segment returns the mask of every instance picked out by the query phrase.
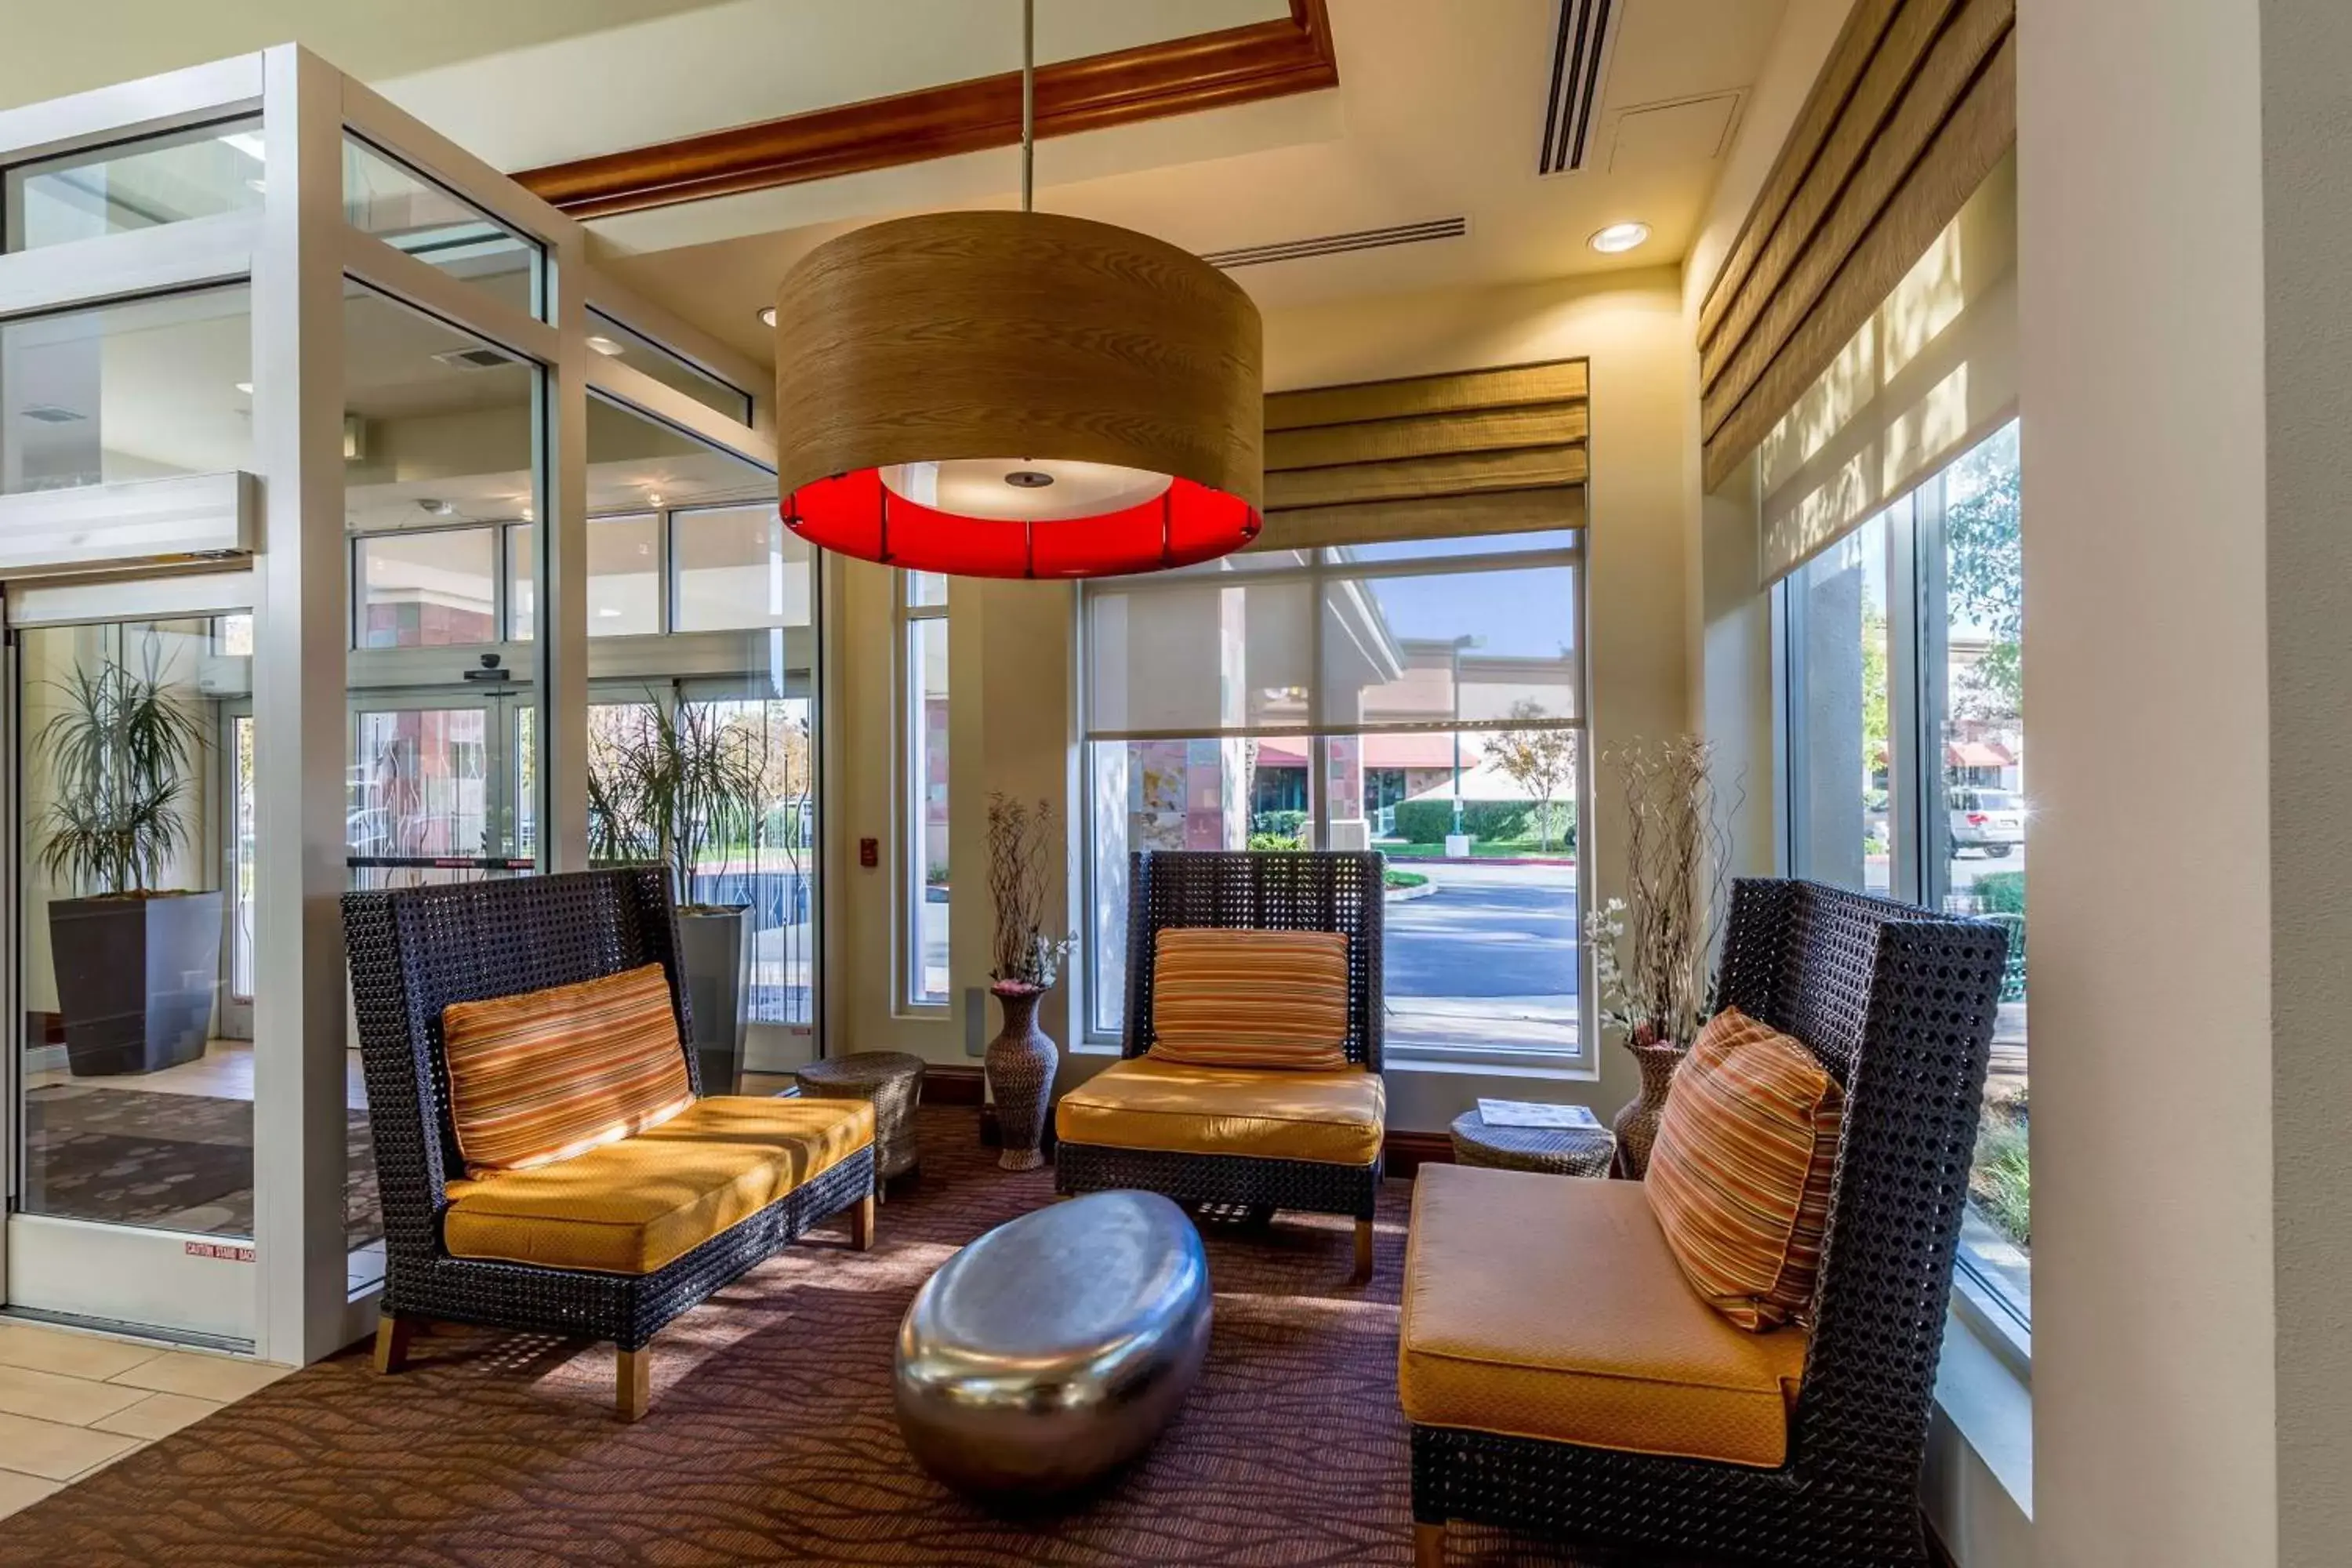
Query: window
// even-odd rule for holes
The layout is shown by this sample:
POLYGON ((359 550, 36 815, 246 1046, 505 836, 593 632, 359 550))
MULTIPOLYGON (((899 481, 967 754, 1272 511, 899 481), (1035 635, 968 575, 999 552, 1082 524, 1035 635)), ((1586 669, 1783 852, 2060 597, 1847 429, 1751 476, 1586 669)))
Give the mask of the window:
POLYGON ((949 628, 947 579, 934 574, 903 572, 898 574, 904 768, 902 783, 902 882, 905 913, 901 923, 905 1002, 911 1006, 945 1006, 950 1001, 949 955, 950 915, 949 628))
POLYGON ((786 531, 772 500, 760 505, 681 512, 673 519, 672 546, 676 577, 676 628, 680 631, 730 630, 811 625, 809 584, 813 579, 810 546, 786 531))
POLYGON ((1777 589, 1783 661, 1788 860, 1797 874, 2001 922, 2011 942, 1961 1252, 1964 1275, 2025 1329, 2031 1324, 2031 1240, 2027 1030, 2027 829, 2032 816, 2021 711, 2022 583, 2018 426, 2012 422, 1783 580, 1777 589))
POLYGON ((497 530, 481 528, 363 535, 357 542, 357 647, 368 649, 446 647, 496 642, 497 530))
POLYGON ((241 283, 0 321, 0 495, 255 468, 252 418, 252 293, 241 283))
POLYGON ((11 169, 0 185, 5 203, 5 251, 20 251, 260 207, 267 182, 260 117, 249 116, 79 152, 11 169))
MULTIPOLYGON (((656 515, 588 519, 586 532, 588 573, 588 636, 593 637, 657 634, 663 629, 660 616, 662 580, 659 555, 660 519, 656 515)), ((535 625, 535 524, 521 524, 507 529, 509 637, 513 641, 531 640, 535 625)))
POLYGON ((739 423, 749 425, 752 417, 751 395, 593 307, 588 310, 588 345, 595 352, 615 359, 739 423))
MULTIPOLYGON (((346 135, 343 151, 343 201, 346 222, 525 312, 537 316, 541 309, 541 247, 473 205, 356 138, 346 135)), ((486 345, 467 352, 486 352, 486 345)))
POLYGON ((1390 858, 1386 962, 1389 1045, 1402 1055, 1519 1063, 1575 1058, 1582 1044, 1575 846, 1584 771, 1580 536, 1556 531, 1241 554, 1196 569, 1085 584, 1082 606, 1087 746, 1088 1034, 1114 1038, 1123 1026, 1128 856, 1156 848, 1380 848, 1390 858))

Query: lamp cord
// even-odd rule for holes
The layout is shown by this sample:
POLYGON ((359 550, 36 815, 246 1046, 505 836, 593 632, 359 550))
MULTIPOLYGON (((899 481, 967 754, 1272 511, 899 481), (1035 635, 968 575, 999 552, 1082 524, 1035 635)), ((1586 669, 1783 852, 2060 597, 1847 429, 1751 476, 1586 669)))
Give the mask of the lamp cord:
POLYGON ((1022 76, 1022 209, 1024 214, 1034 211, 1034 0, 1024 0, 1024 54, 1022 76))

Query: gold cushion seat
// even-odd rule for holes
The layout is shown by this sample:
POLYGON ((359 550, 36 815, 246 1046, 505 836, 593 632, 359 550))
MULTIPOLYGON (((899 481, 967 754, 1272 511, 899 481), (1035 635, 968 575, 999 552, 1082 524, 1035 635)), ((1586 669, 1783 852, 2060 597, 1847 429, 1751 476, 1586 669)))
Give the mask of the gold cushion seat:
POLYGON ((1055 1125, 1060 1140, 1079 1144, 1198 1154, 1243 1156, 1362 1166, 1378 1159, 1383 1135, 1384 1088, 1381 1076, 1355 1067, 1340 1070, 1284 1070, 1189 1065, 1146 1056, 1120 1060, 1060 1099, 1055 1125))
POLYGON ((872 1143, 873 1107, 864 1100, 709 1096, 657 1127, 553 1163, 449 1183, 444 1241, 452 1256, 630 1275, 653 1273, 697 1246, 757 1214, 872 1143))
POLYGON ((1653 1215, 1642 1184, 1431 1163, 1418 1173, 1409 1240, 1400 1342, 1400 1394, 1407 1418, 1419 1425, 1462 1428, 1617 1450, 1775 1468, 1787 1459, 1789 1418, 1803 1373, 1807 1336, 1794 1326, 1759 1334, 1737 1328, 1690 1288, 1653 1215))

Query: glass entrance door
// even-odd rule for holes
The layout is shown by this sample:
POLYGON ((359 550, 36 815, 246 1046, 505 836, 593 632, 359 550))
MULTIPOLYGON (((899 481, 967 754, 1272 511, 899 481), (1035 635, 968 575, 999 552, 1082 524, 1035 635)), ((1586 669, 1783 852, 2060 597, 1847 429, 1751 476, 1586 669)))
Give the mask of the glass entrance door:
POLYGON ((6 1297, 9 1307, 233 1342, 251 1339, 254 1326, 255 1066, 249 1029, 234 1026, 236 867, 249 863, 251 813, 232 748, 251 741, 247 652, 237 651, 233 607, 190 609, 209 596, 250 591, 247 577, 69 590, 71 619, 47 625, 16 611, 39 596, 10 595, 7 753, 11 766, 13 951, 7 1013, 13 1183, 6 1225, 6 1297))
POLYGON ((532 710, 528 691, 458 696, 444 689, 406 695, 366 692, 352 699, 348 841, 352 888, 372 889, 465 880, 529 871, 535 848, 531 803, 532 710))

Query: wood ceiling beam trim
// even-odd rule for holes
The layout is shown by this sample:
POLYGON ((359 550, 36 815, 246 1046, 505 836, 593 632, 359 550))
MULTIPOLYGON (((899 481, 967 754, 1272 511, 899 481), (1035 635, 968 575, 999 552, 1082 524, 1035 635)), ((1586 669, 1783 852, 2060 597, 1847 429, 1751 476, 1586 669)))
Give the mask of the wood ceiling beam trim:
MULTIPOLYGON (((1020 132, 1020 75, 1009 72, 803 113, 684 139, 530 170, 512 177, 572 217, 587 219, 820 180, 1017 144, 1020 132)), ((1034 130, 1041 140, 1334 88, 1339 79, 1325 0, 1292 0, 1288 17, 1163 41, 1037 68, 1034 130)))

